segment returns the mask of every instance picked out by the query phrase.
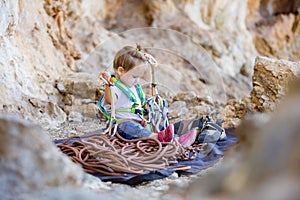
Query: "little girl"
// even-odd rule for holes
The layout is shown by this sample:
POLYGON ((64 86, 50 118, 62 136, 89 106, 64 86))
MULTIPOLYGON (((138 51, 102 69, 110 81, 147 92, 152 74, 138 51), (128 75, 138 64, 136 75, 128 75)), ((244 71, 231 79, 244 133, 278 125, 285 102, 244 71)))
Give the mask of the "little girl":
MULTIPOLYGON (((138 84, 139 80, 145 73, 147 69, 147 60, 144 53, 139 47, 135 48, 130 46, 125 46, 116 53, 113 63, 113 67, 115 72, 115 77, 111 77, 107 72, 99 72, 99 78, 104 78, 108 83, 112 82, 116 85, 117 83, 119 87, 113 87, 115 94, 115 106, 116 118, 125 120, 117 126, 117 131, 123 138, 129 139, 151 137, 156 137, 162 142, 171 142, 174 136, 174 127, 172 123, 165 129, 157 133, 153 133, 146 128, 147 124, 142 115, 144 114, 145 96, 141 88, 138 84)), ((112 101, 109 83, 105 87, 104 97, 100 101, 100 110, 105 111, 110 109, 112 101)))

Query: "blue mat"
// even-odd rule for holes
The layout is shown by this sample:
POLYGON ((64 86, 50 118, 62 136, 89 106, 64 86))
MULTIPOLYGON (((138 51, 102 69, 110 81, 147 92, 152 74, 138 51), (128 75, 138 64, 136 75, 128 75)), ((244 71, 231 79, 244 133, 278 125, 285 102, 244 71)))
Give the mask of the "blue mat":
MULTIPOLYGON (((198 153, 195 159, 187 161, 180 161, 176 164, 172 164, 165 170, 160 170, 152 171, 148 173, 140 175, 130 174, 123 176, 110 176, 97 173, 93 175, 99 178, 103 181, 110 181, 116 183, 121 183, 129 185, 135 185, 140 184, 144 182, 151 181, 164 178, 169 176, 176 171, 179 176, 183 174, 189 174, 196 173, 202 170, 212 166, 222 157, 224 152, 232 145, 238 142, 238 140, 234 133, 233 129, 227 129, 226 131, 227 139, 223 141, 219 141, 214 144, 208 144, 208 150, 202 153, 198 153), (187 170, 174 170, 173 167, 175 166, 190 166, 191 168, 187 170)), ((64 142, 63 138, 62 140, 58 140, 54 141, 56 144, 64 142)), ((87 134, 93 134, 102 131, 98 130, 87 134)), ((81 138, 76 138, 69 141, 70 143, 81 138)))

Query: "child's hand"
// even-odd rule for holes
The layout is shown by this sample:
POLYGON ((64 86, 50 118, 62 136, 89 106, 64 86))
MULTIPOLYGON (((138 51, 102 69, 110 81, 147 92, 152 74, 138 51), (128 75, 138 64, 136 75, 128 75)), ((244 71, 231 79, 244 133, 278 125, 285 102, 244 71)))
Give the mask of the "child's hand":
POLYGON ((98 74, 98 78, 102 80, 105 79, 103 80, 107 81, 106 85, 107 84, 111 81, 110 80, 111 77, 109 73, 104 71, 105 72, 101 72, 98 74))

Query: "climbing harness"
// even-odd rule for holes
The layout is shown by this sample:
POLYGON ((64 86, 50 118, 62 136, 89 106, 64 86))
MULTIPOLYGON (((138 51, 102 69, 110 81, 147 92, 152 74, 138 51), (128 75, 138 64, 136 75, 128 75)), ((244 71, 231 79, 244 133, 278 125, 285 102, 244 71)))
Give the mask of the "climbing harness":
MULTIPOLYGON (((145 114, 147 114, 147 110, 144 109, 144 108, 146 104, 145 95, 141 87, 137 84, 135 86, 139 99, 140 98, 142 106, 142 109, 139 108, 139 105, 136 97, 134 93, 123 83, 119 80, 118 81, 115 77, 111 77, 109 84, 104 78, 103 80, 110 86, 111 100, 112 98, 111 107, 111 114, 109 114, 106 110, 101 104, 102 100, 103 102, 104 95, 103 93, 98 102, 98 106, 101 113, 104 118, 108 120, 108 123, 109 133, 113 134, 111 132, 113 126, 118 124, 117 122, 123 121, 123 119, 121 118, 117 118, 115 115, 116 112, 128 112, 136 114, 140 116, 141 117, 145 114), (115 92, 113 88, 113 86, 114 86, 120 89, 130 100, 133 104, 131 108, 125 108, 115 109, 115 92)), ((116 129, 115 127, 114 132, 116 129)))
MULTIPOLYGON (((119 80, 118 80, 114 77, 112 77, 109 84, 111 90, 111 94, 113 94, 115 93, 112 87, 115 86, 121 90, 130 100, 133 104, 131 108, 128 108, 114 109, 114 112, 129 112, 137 114, 138 113, 144 115, 146 111, 144 110, 138 109, 138 107, 139 105, 134 93, 123 83, 119 80)), ((103 102, 104 95, 103 93, 98 102, 98 106, 103 116, 108 120, 112 117, 111 116, 101 104, 102 100, 103 102)), ((135 88, 142 103, 142 107, 144 107, 146 103, 145 96, 145 95, 141 87, 137 84, 136 83, 135 88)), ((115 95, 111 96, 114 97, 115 97, 115 95)))

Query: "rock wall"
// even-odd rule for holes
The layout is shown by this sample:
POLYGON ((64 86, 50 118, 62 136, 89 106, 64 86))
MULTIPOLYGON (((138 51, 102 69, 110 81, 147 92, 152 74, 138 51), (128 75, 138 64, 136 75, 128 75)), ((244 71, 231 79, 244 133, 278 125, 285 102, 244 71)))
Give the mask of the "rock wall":
POLYGON ((220 103, 223 107, 229 99, 241 99, 251 91, 251 78, 253 73, 254 59, 258 54, 293 60, 299 59, 298 51, 299 47, 299 13, 297 9, 300 4, 296 1, 267 1, 263 0, 233 1, 173 1, 169 0, 165 1, 119 1, 121 0, 95 2, 90 0, 81 1, 55 0, 35 1, 31 3, 22 0, 9 2, 2 0, 0 4, 1 15, 0 44, 1 91, 0 104, 1 112, 12 112, 17 113, 23 118, 42 123, 44 127, 55 127, 67 121, 70 113, 79 113, 83 118, 93 116, 95 112, 91 105, 87 108, 83 106, 84 102, 95 103, 95 99, 71 96, 59 91, 57 87, 57 82, 66 82, 75 77, 84 78, 78 82, 83 82, 89 76, 82 77, 78 72, 88 73, 95 82, 88 90, 94 90, 94 96, 98 96, 101 86, 96 78, 96 74, 101 70, 107 69, 111 71, 111 63, 116 50, 127 44, 134 45, 137 41, 156 57, 161 65, 158 69, 158 80, 161 80, 160 87, 162 93, 169 97, 175 96, 179 92, 192 91, 201 99, 212 99, 215 106, 220 103))
MULTIPOLYGON (((121 35, 123 39, 134 45, 136 41, 151 50, 152 54, 159 59, 159 62, 173 69, 175 74, 180 72, 181 76, 175 77, 183 85, 187 87, 179 87, 175 84, 176 88, 170 84, 166 86, 173 90, 185 91, 188 89, 204 96, 208 96, 205 90, 210 90, 214 99, 225 102, 229 98, 235 97, 239 98, 246 94, 246 91, 250 91, 249 79, 251 76, 253 65, 253 59, 257 54, 252 41, 252 37, 250 33, 246 28, 245 21, 247 5, 246 2, 236 1, 232 2, 216 1, 211 3, 204 1, 142 1, 138 4, 134 4, 132 0, 114 7, 113 12, 117 13, 108 18, 104 27, 121 35), (129 20, 130 13, 138 13, 129 20), (144 27, 154 27, 150 30, 144 27), (237 86, 235 82, 242 83, 237 86), (169 55, 170 51, 173 55, 173 57, 169 55), (192 78, 192 82, 188 81, 192 78)), ((110 43, 107 48, 102 48, 100 52, 111 51, 109 46, 117 45, 122 46, 115 41, 110 43)), ((103 66, 108 66, 110 62, 102 60, 103 66)), ((174 77, 167 77, 167 82, 171 83, 174 77)))
MULTIPOLYGON (((1 197, 8 199, 19 195, 26 199, 45 197, 52 198, 73 198, 87 197, 87 192, 77 189, 85 184, 82 170, 72 164, 59 153, 41 128, 15 118, 7 117, 7 113, 14 113, 25 119, 37 122, 47 128, 59 126, 68 120, 81 122, 85 119, 96 115, 95 103, 103 89, 96 76, 100 70, 111 69, 111 62, 116 51, 126 44, 134 45, 139 42, 160 61, 158 77, 162 93, 173 103, 170 107, 172 117, 189 116, 189 109, 194 114, 217 114, 226 120, 226 127, 236 127, 245 115, 254 112, 274 111, 274 106, 284 97, 289 80, 299 75, 299 1, 264 0, 232 1, 227 0, 143 1, 126 0, 96 1, 89 0, 81 1, 58 0, 32 1, 0 0, 0 111, 1 163, 0 189, 1 197), (57 188, 65 186, 71 187, 66 194, 57 188), (274 58, 282 58, 293 61, 278 60, 274 58), (257 57, 258 54, 273 58, 257 57)), ((268 122, 269 116, 253 117, 255 126, 245 125, 239 133, 242 143, 245 147, 242 158, 225 165, 217 174, 216 178, 209 176, 206 182, 192 184, 187 193, 174 194, 178 197, 197 198, 201 197, 248 198, 266 199, 270 188, 284 197, 298 197, 299 157, 298 153, 299 97, 291 95, 291 101, 284 104, 272 121, 268 122), (282 180, 291 187, 282 187, 282 180), (254 129, 257 137, 252 137, 254 129)), ((132 189, 125 188, 127 194, 132 196, 132 189)), ((96 199, 97 194, 90 193, 90 198, 96 199)), ((298 94, 299 89, 295 88, 291 91, 298 94)), ((144 195, 135 190, 137 196, 144 195)), ((107 194, 99 194, 105 199, 107 194)))
POLYGON ((252 88, 251 92, 240 100, 234 99, 227 101, 227 104, 224 109, 220 112, 219 117, 225 119, 223 126, 228 127, 238 127, 244 117, 250 114, 258 112, 261 113, 268 113, 273 112, 277 110, 277 106, 280 102, 286 98, 286 95, 289 91, 289 89, 296 79, 300 77, 299 70, 300 62, 293 62, 285 60, 278 60, 260 56, 255 58, 254 72, 252 78, 252 88))
POLYGON ((91 74, 80 72, 82 73, 75 73, 66 77, 60 78, 62 79, 57 80, 56 87, 59 92, 61 97, 59 103, 59 105, 64 111, 68 116, 68 121, 83 122, 85 118, 95 118, 98 112, 98 109, 95 103, 100 98, 100 94, 103 93, 103 87, 99 83, 96 76, 91 76, 91 74))
POLYGON ((60 125, 66 121, 68 112, 63 110, 65 106, 59 105, 62 97, 56 87, 56 82, 62 77, 72 76, 76 70, 74 63, 83 56, 86 49, 101 37, 95 36, 96 40, 91 40, 87 43, 87 38, 91 39, 92 35, 80 28, 83 26, 88 27, 91 33, 93 29, 97 29, 97 22, 95 26, 88 26, 92 23, 90 17, 93 13, 89 10, 97 9, 100 5, 89 2, 80 10, 75 10, 82 5, 79 2, 72 4, 66 1, 40 1, 28 2, 22 1, 0 1, 1 18, 0 45, 1 91, 0 106, 1 112, 8 113, 18 113, 20 117, 41 123, 45 127, 54 127, 60 125), (78 29, 73 25, 77 23, 82 24, 78 29), (80 46, 83 42, 86 45, 80 46), (78 46, 83 47, 79 50, 78 46), (73 26, 73 30, 69 27, 73 26), (76 37, 76 34, 81 36, 76 37))
POLYGON ((273 60, 269 58, 263 57, 257 57, 255 61, 254 72, 252 79, 253 83, 253 88, 251 92, 251 100, 254 106, 254 110, 261 112, 271 112, 275 110, 277 105, 286 95, 288 88, 291 83, 295 78, 300 76, 300 62, 291 62, 284 60, 273 60))
POLYGON ((66 65, 62 52, 58 51, 54 46, 48 31, 51 21, 47 16, 43 7, 43 2, 37 1, 30 3, 23 1, 1 1, 0 7, 1 13, 5 14, 1 21, 1 33, 0 37, 1 45, 0 51, 1 81, 1 89, 0 108, 2 112, 12 112, 17 113, 22 117, 26 119, 37 120, 44 123, 46 125, 57 124, 65 121, 66 115, 57 104, 58 92, 53 86, 58 75, 65 75, 71 71, 66 65))
POLYGON ((282 0, 266 0, 262 1, 258 0, 248 0, 249 10, 248 8, 247 26, 253 36, 253 41, 256 48, 260 55, 271 57, 279 59, 284 59, 293 61, 297 61, 300 57, 299 52, 299 46, 300 42, 299 33, 300 28, 299 21, 300 14, 299 10, 300 6, 300 2, 296 0, 282 0))

